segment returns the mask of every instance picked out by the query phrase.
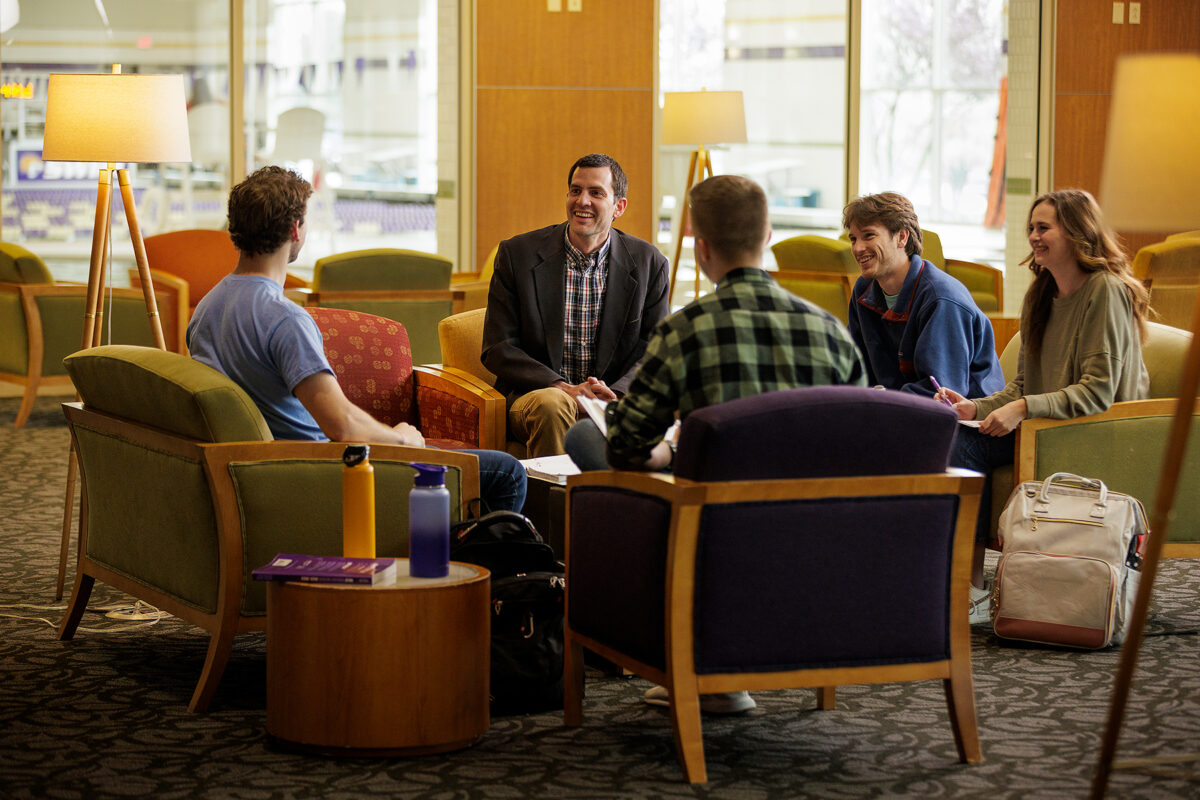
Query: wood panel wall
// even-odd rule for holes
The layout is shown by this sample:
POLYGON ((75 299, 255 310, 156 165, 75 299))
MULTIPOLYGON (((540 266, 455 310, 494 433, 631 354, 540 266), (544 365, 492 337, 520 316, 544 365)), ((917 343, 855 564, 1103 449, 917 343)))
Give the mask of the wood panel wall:
MULTIPOLYGON (((1128 53, 1155 51, 1200 51, 1200 3, 1195 0, 1141 0, 1141 24, 1128 24, 1128 2, 1125 3, 1125 24, 1113 24, 1113 3, 1102 0, 1058 0, 1055 30, 1055 62, 1053 164, 1052 184, 1055 189, 1076 187, 1098 194, 1115 66, 1119 56, 1128 53)), ((1164 235, 1152 234, 1122 234, 1122 238, 1131 255, 1142 246, 1162 239, 1164 235)))
POLYGON ((571 0, 561 0, 562 11, 548 11, 548 0, 476 0, 476 114, 475 147, 476 265, 480 265, 497 242, 521 232, 564 221, 568 170, 579 156, 602 151, 617 159, 629 178, 628 207, 616 227, 652 242, 656 219, 653 188, 656 32, 655 0, 579 0, 582 11, 567 11, 571 0))

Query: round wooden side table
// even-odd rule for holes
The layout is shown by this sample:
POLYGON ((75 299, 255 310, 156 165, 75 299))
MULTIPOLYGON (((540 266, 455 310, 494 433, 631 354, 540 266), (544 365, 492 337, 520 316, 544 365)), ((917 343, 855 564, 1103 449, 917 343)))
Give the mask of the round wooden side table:
POLYGON ((487 569, 454 561, 446 578, 426 579, 408 577, 407 559, 399 559, 396 585, 364 586, 274 581, 267 590, 267 732, 282 744, 306 751, 349 756, 412 755, 449 751, 473 745, 489 729, 490 581, 487 569))

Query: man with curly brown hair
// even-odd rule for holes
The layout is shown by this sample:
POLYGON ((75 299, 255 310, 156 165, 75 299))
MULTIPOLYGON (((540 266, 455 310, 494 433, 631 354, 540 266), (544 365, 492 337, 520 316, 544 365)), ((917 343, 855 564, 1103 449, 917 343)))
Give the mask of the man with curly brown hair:
MULTIPOLYGON (((313 189, 299 174, 270 165, 251 174, 231 191, 228 206, 228 228, 240 256, 236 268, 210 291, 197 306, 187 330, 187 344, 193 358, 220 371, 244 389, 258 407, 276 439, 326 440, 424 446, 424 437, 414 426, 401 422, 393 428, 376 420, 345 397, 325 356, 321 333, 310 314, 282 294, 287 266, 296 259, 306 240, 306 206, 313 189)), ((479 458, 481 496, 489 509, 520 510, 524 502, 526 479, 523 466, 509 454, 486 450, 470 452, 479 458)))

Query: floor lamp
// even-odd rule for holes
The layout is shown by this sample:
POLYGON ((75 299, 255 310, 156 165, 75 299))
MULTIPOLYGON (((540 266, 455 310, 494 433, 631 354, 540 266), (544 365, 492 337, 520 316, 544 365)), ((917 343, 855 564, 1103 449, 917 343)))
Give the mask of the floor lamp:
MULTIPOLYGON (((49 78, 42 159, 46 161, 105 162, 106 166, 100 169, 81 348, 85 350, 100 342, 103 319, 103 291, 108 265, 113 176, 115 171, 145 300, 149 322, 157 347, 166 348, 141 232, 138 225, 131 182, 127 169, 115 169, 116 163, 191 162, 183 75, 51 74, 49 78)), ((69 458, 67 488, 56 600, 62 596, 74 494, 76 459, 73 448, 69 458)))
MULTIPOLYGON (((683 241, 688 229, 689 213, 688 193, 693 185, 714 174, 708 145, 731 143, 743 143, 747 141, 743 95, 740 91, 702 91, 696 92, 666 92, 664 100, 661 143, 665 145, 694 145, 696 149, 691 154, 686 186, 682 198, 682 210, 676 233, 675 248, 671 268, 669 297, 673 298, 683 241)), ((695 280, 695 296, 700 294, 700 271, 697 265, 695 280)))
MULTIPOLYGON (((1132 232, 1180 231, 1200 227, 1200 161, 1196 154, 1196 131, 1200 129, 1200 54, 1148 54, 1122 57, 1116 68, 1100 194, 1106 218, 1118 230, 1132 232)), ((1111 771, 1200 760, 1200 753, 1151 757, 1113 761, 1142 639, 1156 575, 1167 534, 1200 383, 1200 294, 1198 290, 1192 328, 1193 336, 1181 377, 1178 399, 1151 516, 1151 533, 1129 630, 1121 653, 1098 763, 1092 786, 1092 798, 1099 800, 1105 796, 1111 771)))

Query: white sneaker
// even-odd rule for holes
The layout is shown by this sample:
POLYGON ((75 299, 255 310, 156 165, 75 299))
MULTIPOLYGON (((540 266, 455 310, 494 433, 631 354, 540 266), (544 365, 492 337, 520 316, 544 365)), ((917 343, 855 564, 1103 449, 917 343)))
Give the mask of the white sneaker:
POLYGON ((969 624, 990 624, 991 620, 990 609, 990 602, 991 594, 990 587, 978 588, 972 585, 969 590, 970 602, 969 624))
MULTIPOLYGON (((751 696, 746 691, 700 695, 700 706, 702 712, 713 714, 732 714, 743 713, 755 708, 757 704, 751 696)), ((665 686, 656 685, 647 690, 643 696, 644 702, 651 705, 669 707, 669 693, 665 686)))

